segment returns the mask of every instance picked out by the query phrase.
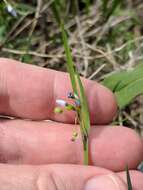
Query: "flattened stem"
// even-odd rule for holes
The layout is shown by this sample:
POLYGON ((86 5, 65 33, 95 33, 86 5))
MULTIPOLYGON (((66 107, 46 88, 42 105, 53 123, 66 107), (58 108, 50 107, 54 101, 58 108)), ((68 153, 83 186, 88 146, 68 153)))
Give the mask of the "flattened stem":
POLYGON ((84 126, 84 122, 81 118, 80 120, 81 116, 81 114, 79 111, 78 115, 80 126, 80 130, 82 138, 83 149, 84 161, 84 165, 88 165, 89 163, 89 140, 87 128, 84 126))
POLYGON ((89 154, 88 156, 89 153, 88 148, 89 150, 88 145, 88 136, 84 136, 83 138, 83 142, 84 156, 84 165, 88 165, 89 163, 89 154))
POLYGON ((82 137, 83 146, 84 154, 84 164, 87 165, 88 165, 88 134, 90 127, 90 123, 88 107, 86 97, 85 95, 83 86, 78 73, 73 62, 71 53, 70 48, 68 44, 68 39, 64 28, 64 24, 62 23, 61 22, 61 27, 63 42, 66 55, 67 61, 67 66, 70 77, 70 82, 71 80, 72 88, 75 95, 76 93, 78 97, 81 105, 79 110, 77 110, 78 117, 80 125, 80 129, 82 137))

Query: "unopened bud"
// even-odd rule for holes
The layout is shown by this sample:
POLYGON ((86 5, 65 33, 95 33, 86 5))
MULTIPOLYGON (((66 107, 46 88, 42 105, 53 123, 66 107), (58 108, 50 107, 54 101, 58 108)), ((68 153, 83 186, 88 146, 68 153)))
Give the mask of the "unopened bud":
POLYGON ((71 141, 75 141, 78 136, 78 132, 76 130, 73 134, 71 141))
POLYGON ((68 93, 68 98, 75 99, 74 94, 71 92, 68 93))

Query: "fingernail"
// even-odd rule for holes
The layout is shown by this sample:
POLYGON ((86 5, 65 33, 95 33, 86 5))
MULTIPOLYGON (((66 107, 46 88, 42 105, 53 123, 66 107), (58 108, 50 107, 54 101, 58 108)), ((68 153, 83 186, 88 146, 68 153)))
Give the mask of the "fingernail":
POLYGON ((84 190, 126 190, 127 188, 127 187, 120 178, 119 179, 116 175, 112 174, 109 174, 111 175, 103 175, 94 177, 90 179, 89 179, 85 185, 85 186, 84 190))

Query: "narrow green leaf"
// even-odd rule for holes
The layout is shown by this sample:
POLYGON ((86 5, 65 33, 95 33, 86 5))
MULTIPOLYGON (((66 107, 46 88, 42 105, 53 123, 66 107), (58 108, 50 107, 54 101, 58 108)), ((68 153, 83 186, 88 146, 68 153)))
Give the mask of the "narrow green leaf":
POLYGON ((75 74, 77 75, 75 75, 77 83, 79 88, 79 92, 81 105, 81 111, 80 115, 81 121, 82 123, 80 124, 83 131, 82 138, 83 138, 84 152, 84 162, 87 166, 88 164, 88 136, 90 128, 90 122, 89 113, 87 99, 85 95, 84 90, 80 77, 78 73, 75 74))
POLYGON ((86 12, 89 13, 90 1, 92 0, 83 0, 84 3, 86 7, 86 12))
POLYGON ((126 71, 125 70, 114 74, 104 79, 105 80, 101 83, 113 91, 115 88, 115 92, 121 90, 123 88, 136 80, 137 80, 143 77, 143 63, 142 63, 138 65, 134 68, 132 70, 126 71))
POLYGON ((58 3, 55 2, 57 1, 54 1, 51 6, 52 8, 53 13, 58 24, 60 25, 61 21, 59 12, 61 12, 57 9, 59 9, 58 3))
POLYGON ((16 9, 18 14, 25 16, 29 14, 31 14, 35 12, 35 8, 29 4, 26 4, 18 2, 19 3, 14 3, 15 6, 14 6, 16 9))
POLYGON ((113 0, 111 7, 107 13, 106 19, 107 18, 108 19, 113 13, 116 9, 122 2, 122 0, 113 0))
POLYGON ((126 106, 128 104, 137 96, 143 93, 143 78, 137 80, 136 81, 131 83, 124 88, 123 88, 119 91, 118 91, 115 93, 119 107, 122 108, 126 106))
POLYGON ((74 67, 75 67, 73 63, 71 54, 70 49, 68 45, 68 41, 67 36, 64 29, 64 25, 62 23, 62 34, 64 46, 67 58, 67 65, 68 71, 70 75, 72 85, 73 89, 73 91, 77 94, 79 94, 80 92, 80 96, 82 115, 81 115, 83 120, 86 122, 84 122, 87 132, 88 132, 90 125, 89 113, 88 108, 86 97, 84 93, 84 89, 78 73, 74 67), (77 87, 77 83, 79 88, 79 93, 78 92, 77 87))
POLYGON ((68 71, 70 75, 71 82, 74 93, 79 97, 80 103, 81 104, 80 107, 81 107, 79 111, 78 110, 79 120, 80 126, 83 143, 84 151, 84 164, 88 165, 88 134, 90 127, 90 122, 88 108, 86 97, 84 93, 84 89, 82 83, 80 79, 80 77, 73 62, 71 52, 69 47, 68 42, 67 36, 64 28, 64 24, 62 23, 61 22, 62 37, 67 60, 67 65, 68 71))
POLYGON ((83 86, 80 78, 78 73, 76 73, 75 78, 76 76, 76 80, 78 84, 80 94, 80 98, 81 104, 81 106, 82 104, 81 109, 82 107, 81 112, 82 110, 81 114, 82 118, 84 121, 85 128, 88 134, 90 127, 90 122, 89 113, 87 99, 85 95, 83 86))
POLYGON ((55 2, 57 6, 61 6, 61 0, 54 0, 54 4, 55 2))
POLYGON ((135 97, 143 93, 143 63, 141 63, 133 69, 129 71, 124 71, 117 73, 114 74, 108 77, 104 80, 102 84, 109 88, 110 89, 115 93, 117 99, 118 105, 121 109, 122 108, 129 104, 135 97))
POLYGON ((109 0, 102 0, 102 5, 103 13, 106 13, 108 8, 107 7, 109 0))
POLYGON ((130 176, 128 166, 126 166, 126 174, 127 180, 128 190, 133 190, 130 176))
POLYGON ((109 18, 114 12, 119 5, 120 7, 120 5, 122 2, 122 0, 112 0, 112 4, 111 1, 107 0, 102 0, 102 5, 103 17, 104 15, 106 22, 109 18))
POLYGON ((67 36, 64 28, 64 24, 62 23, 61 22, 62 37, 65 51, 67 60, 67 68, 70 75, 70 77, 72 85, 73 91, 77 94, 78 94, 77 89, 75 77, 75 73, 74 64, 72 60, 72 57, 71 52, 69 47, 68 42, 67 36))

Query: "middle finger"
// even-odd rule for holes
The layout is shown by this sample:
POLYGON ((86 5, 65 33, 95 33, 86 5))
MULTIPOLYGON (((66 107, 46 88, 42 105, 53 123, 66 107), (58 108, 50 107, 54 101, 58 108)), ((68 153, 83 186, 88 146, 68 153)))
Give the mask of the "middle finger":
MULTIPOLYGON (((44 121, 38 122, 33 121, 15 120, 4 120, 0 122, 0 161, 7 163, 34 164, 64 163, 81 164, 83 163, 83 153, 82 144, 80 136, 74 141, 71 141, 73 131, 76 126, 72 125, 44 121)), ((135 168, 142 159, 143 157, 143 145, 141 140, 137 134, 132 130, 128 128, 119 127, 99 126, 101 127, 92 128, 89 137, 89 150, 90 164, 98 166, 103 167, 116 171, 124 170, 127 163, 130 168, 135 168)))

